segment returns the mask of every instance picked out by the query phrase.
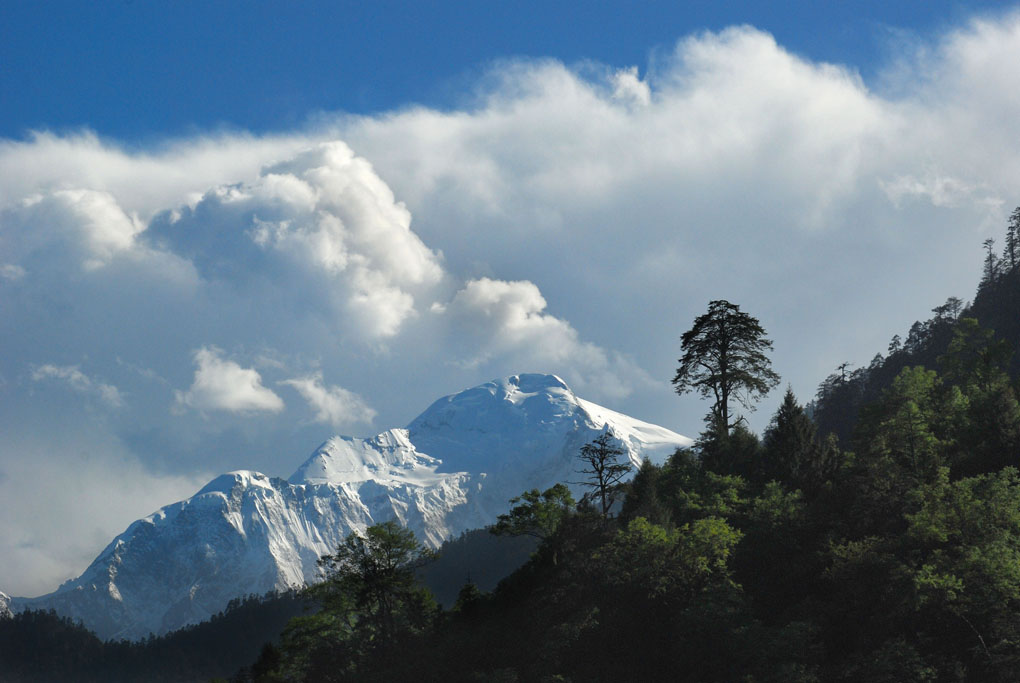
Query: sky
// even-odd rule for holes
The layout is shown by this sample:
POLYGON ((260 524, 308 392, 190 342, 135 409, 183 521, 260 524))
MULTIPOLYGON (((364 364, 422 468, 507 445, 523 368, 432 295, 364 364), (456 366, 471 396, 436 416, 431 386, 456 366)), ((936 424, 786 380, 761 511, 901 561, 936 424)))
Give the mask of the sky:
MULTIPOLYGON (((331 434, 366 436, 407 424, 436 398, 495 378, 523 372, 557 373, 583 398, 693 437, 708 406, 672 390, 682 334, 713 299, 727 299, 759 319, 774 343, 773 367, 803 402, 842 361, 861 366, 949 297, 971 298, 980 273, 983 239, 1002 236, 1007 215, 1020 201, 1020 8, 999 3, 492 3, 140 2, 118 3, 4 3, 0 8, 0 517, 0 591, 27 597, 47 592, 76 575, 131 521, 194 492, 217 473, 246 467, 286 478, 331 434)), ((777 390, 747 418, 763 431, 783 392, 777 390)))

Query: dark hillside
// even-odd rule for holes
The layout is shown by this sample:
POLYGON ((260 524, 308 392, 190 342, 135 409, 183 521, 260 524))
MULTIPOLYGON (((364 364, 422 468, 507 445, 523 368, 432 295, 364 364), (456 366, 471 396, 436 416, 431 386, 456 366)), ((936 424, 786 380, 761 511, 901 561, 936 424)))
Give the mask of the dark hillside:
POLYGON ((985 241, 986 257, 984 270, 972 303, 966 304, 954 296, 932 310, 933 318, 914 322, 903 341, 898 334, 891 340, 885 355, 878 353, 866 367, 854 368, 844 363, 821 383, 816 398, 809 408, 822 434, 835 434, 843 446, 849 448, 862 406, 877 400, 904 368, 918 366, 943 372, 945 368, 942 361, 961 319, 974 318, 982 329, 992 331, 996 340, 1003 342, 1012 353, 1007 370, 1010 378, 1015 384, 1020 378, 1020 257, 1020 245, 1015 244, 1020 226, 1020 207, 1011 216, 1006 235, 1007 246, 1001 258, 992 249, 992 241, 985 241), (1009 244, 1015 245, 1011 253, 1009 244))

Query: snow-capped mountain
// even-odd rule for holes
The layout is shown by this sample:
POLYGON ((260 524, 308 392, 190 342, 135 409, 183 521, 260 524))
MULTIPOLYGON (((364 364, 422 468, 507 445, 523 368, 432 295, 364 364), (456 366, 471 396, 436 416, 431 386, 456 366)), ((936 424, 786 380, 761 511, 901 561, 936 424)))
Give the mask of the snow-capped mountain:
POLYGON ((135 522, 114 539, 78 578, 64 583, 56 592, 33 599, 13 598, 12 609, 51 609, 81 621, 103 638, 137 638, 162 633, 205 619, 223 609, 231 598, 297 586, 320 579, 316 559, 329 552, 349 533, 389 519, 397 519, 433 548, 463 530, 485 526, 507 509, 507 500, 530 488, 543 488, 575 478, 579 448, 609 428, 636 466, 645 457, 657 463, 691 440, 666 429, 640 421, 577 398, 560 378, 550 375, 519 375, 487 383, 438 400, 404 429, 392 429, 369 439, 334 437, 320 446, 287 481, 250 471, 236 471, 216 477, 191 498, 169 505, 135 522))
POLYGON ((0 619, 13 616, 10 605, 11 605, 11 598, 0 590, 0 619))

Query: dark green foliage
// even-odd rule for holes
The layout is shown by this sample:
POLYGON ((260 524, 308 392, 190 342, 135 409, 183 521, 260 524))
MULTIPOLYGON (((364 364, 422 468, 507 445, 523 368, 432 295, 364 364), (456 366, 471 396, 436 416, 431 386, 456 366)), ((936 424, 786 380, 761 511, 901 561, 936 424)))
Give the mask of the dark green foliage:
POLYGON ((728 430, 710 429, 700 435, 696 448, 704 467, 713 472, 740 476, 748 479, 752 478, 760 460, 761 445, 757 436, 741 421, 728 430))
POLYGON ((833 441, 819 439, 816 426, 796 400, 792 390, 788 388, 783 401, 765 433, 760 462, 754 473, 761 481, 779 481, 791 488, 814 493, 835 475, 839 465, 838 449, 833 441))
POLYGON ((1020 404, 1012 387, 1003 377, 989 383, 986 387, 973 389, 967 396, 966 415, 960 426, 960 442, 954 450, 953 474, 969 475, 995 471, 1006 466, 1020 466, 1020 404))
POLYGON ((275 673, 286 680, 339 681, 391 680, 405 676, 403 654, 416 650, 430 631, 439 613, 430 592, 419 584, 415 571, 434 559, 434 554, 419 543, 412 532, 393 521, 370 526, 364 534, 352 533, 338 546, 336 552, 318 560, 326 578, 306 591, 321 607, 317 613, 293 620, 284 633, 281 644, 281 661, 275 673))
POLYGON ((1020 483, 1015 470, 1008 468, 998 473, 951 482, 944 467, 931 480, 908 491, 901 508, 904 523, 899 532, 844 540, 831 546, 830 565, 825 574, 829 590, 822 620, 830 668, 842 680, 956 680, 1011 681, 1020 676, 1020 622, 1017 611, 1020 607, 1020 483))
POLYGON ((13 619, 0 619, 0 681, 14 681, 178 682, 202 680, 229 676, 243 666, 255 661, 267 642, 277 641, 287 622, 305 609, 306 601, 293 592, 233 600, 226 610, 206 622, 162 636, 137 642, 102 642, 86 629, 50 612, 27 612, 16 615, 13 619))
POLYGON ((13 682, 30 681, 52 681, 71 680, 74 675, 82 676, 81 680, 99 680, 99 673, 104 669, 105 645, 93 634, 70 620, 56 615, 53 611, 21 612, 10 619, 0 619, 0 680, 13 682))
POLYGON ((483 591, 490 591, 495 588, 498 582, 527 561, 538 546, 538 539, 529 535, 515 536, 497 536, 484 529, 466 531, 458 537, 445 542, 439 551, 438 558, 417 570, 416 574, 424 585, 430 589, 439 603, 448 608, 455 603, 462 587, 469 581, 483 591))
POLYGON ((319 562, 325 573, 325 580, 309 589, 311 595, 323 605, 326 612, 336 613, 370 646, 393 642, 401 633, 422 631, 429 621, 431 595, 419 585, 414 571, 435 559, 434 554, 418 542, 413 533, 393 520, 368 527, 364 536, 352 532, 338 547, 334 554, 322 557, 319 562))
POLYGON ((987 285, 995 281, 1001 273, 1001 262, 997 257, 994 251, 994 244, 995 240, 991 237, 983 241, 986 252, 982 281, 982 285, 987 285))
POLYGON ((996 338, 993 331, 982 328, 974 318, 962 318, 947 351, 940 359, 947 380, 959 387, 965 399, 964 414, 959 422, 960 442, 964 447, 955 449, 952 460, 953 474, 968 475, 994 471, 1008 465, 1020 465, 1020 403, 1007 373, 1013 352, 1006 340, 996 338))
MULTIPOLYGON (((546 539, 554 534, 565 517, 573 512, 575 502, 568 488, 562 484, 557 484, 543 492, 533 489, 510 500, 511 508, 509 512, 498 516, 497 523, 490 528, 491 533, 502 536, 516 536, 527 535, 539 539, 546 539)), ((618 453, 622 453, 618 449, 614 449, 618 453)))
POLYGON ((674 524, 683 524, 694 520, 712 516, 724 518, 731 518, 740 513, 746 504, 747 481, 741 477, 713 472, 698 459, 693 451, 681 448, 672 455, 662 469, 661 478, 663 485, 660 490, 674 524))
POLYGON ((662 474, 662 469, 645 459, 633 478, 626 487, 626 494, 620 514, 621 523, 625 524, 636 518, 641 517, 655 524, 666 525, 671 521, 671 514, 660 492, 665 485, 662 474))
POLYGON ((967 668, 984 672, 982 680, 1005 679, 1018 680, 1020 668, 1015 662, 1020 626, 1017 611, 1020 606, 1020 481, 1015 468, 1006 468, 998 472, 951 482, 945 469, 933 483, 918 488, 912 495, 911 508, 916 511, 907 515, 908 527, 903 544, 916 549, 911 566, 915 605, 925 613, 932 638, 944 639, 943 648, 963 649, 967 668), (960 648, 950 641, 958 638, 965 647, 960 648))
POLYGON ((1009 218, 1006 235, 1004 253, 1002 258, 1005 270, 1008 272, 1015 270, 1020 263, 1020 207, 1016 207, 1009 218))
POLYGON ((944 354, 937 359, 944 376, 950 383, 966 388, 973 386, 980 389, 987 389, 992 383, 1005 378, 1012 354, 1009 343, 1002 339, 996 339, 993 330, 981 327, 976 318, 961 318, 954 328, 952 338, 944 354))
POLYGON ((931 309, 935 316, 924 322, 917 321, 911 327, 906 342, 900 347, 898 334, 890 345, 888 358, 877 355, 868 366, 848 371, 846 362, 838 368, 839 372, 831 374, 820 385, 810 411, 822 437, 833 433, 842 447, 849 447, 853 440, 853 431, 859 419, 862 406, 878 401, 883 392, 906 367, 919 366, 930 368, 940 368, 940 358, 945 354, 954 335, 964 305, 955 297, 950 297, 945 304, 931 309))
POLYGON ((475 583, 468 581, 461 589, 453 606, 453 611, 469 617, 477 612, 481 603, 484 599, 484 595, 475 583))
POLYGON ((945 389, 935 372, 919 367, 910 367, 903 370, 884 393, 881 400, 868 408, 862 418, 862 428, 858 435, 857 450, 860 455, 872 459, 890 457, 895 465, 905 470, 917 481, 927 480, 939 466, 947 464, 947 450, 951 442, 950 428, 955 417, 964 407, 964 399, 956 388, 945 389))
POLYGON ((696 318, 691 329, 682 335, 681 344, 683 352, 677 372, 672 381, 679 394, 694 392, 713 401, 708 423, 717 431, 728 431, 733 425, 729 405, 734 401, 751 411, 755 402, 779 383, 779 377, 771 368, 771 362, 765 354, 772 349, 772 344, 757 319, 741 311, 739 306, 724 300, 716 300, 709 303, 708 312, 696 318))
MULTIPOLYGON (((963 343, 978 342, 970 352, 979 354, 982 344, 994 355, 1003 350, 1011 357, 1005 370, 1014 389, 1020 376, 1020 355, 1013 352, 1020 347, 1020 246, 1020 206, 1009 217, 1006 235, 1006 247, 1001 260, 993 253, 994 240, 985 241, 985 266, 975 299, 969 306, 952 297, 942 306, 933 309, 934 317, 927 321, 914 323, 906 341, 901 344, 898 334, 890 344, 888 357, 851 373, 832 374, 821 384, 811 412, 821 434, 835 433, 842 446, 849 446, 860 408, 865 404, 875 401, 905 367, 918 366, 939 370, 947 383, 956 384, 967 381, 955 368, 943 367, 943 361, 950 359, 949 348, 959 330, 971 338, 963 343)), ((1001 359, 985 358, 997 365, 1001 359)))

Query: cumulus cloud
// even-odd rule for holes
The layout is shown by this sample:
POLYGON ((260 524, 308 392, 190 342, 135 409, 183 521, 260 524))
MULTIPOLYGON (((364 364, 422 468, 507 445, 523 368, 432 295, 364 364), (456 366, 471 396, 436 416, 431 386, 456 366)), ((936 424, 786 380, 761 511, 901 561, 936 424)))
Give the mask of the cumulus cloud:
MULTIPOLYGON (((87 189, 66 189, 43 194, 33 194, 6 208, 0 206, 0 223, 4 228, 4 239, 8 258, 25 261, 40 253, 51 259, 54 254, 63 254, 79 266, 89 270, 103 267, 118 255, 133 249, 135 238, 145 227, 136 215, 126 213, 111 194, 87 189)), ((24 267, 18 263, 5 265, 5 270, 24 273, 24 267)))
POLYGON ((34 381, 57 380, 64 382, 77 393, 96 397, 111 407, 120 408, 125 405, 120 391, 112 385, 93 380, 79 370, 79 366, 58 366, 50 364, 45 364, 32 369, 31 376, 34 381))
POLYGON ((53 192, 71 188, 83 188, 112 195, 127 214, 138 214, 144 223, 161 210, 180 205, 222 183, 234 183, 255 179, 263 166, 289 157, 315 143, 316 138, 300 132, 277 136, 256 136, 241 134, 201 135, 166 141, 147 149, 126 150, 113 141, 87 131, 62 135, 48 132, 35 132, 25 140, 0 140, 0 174, 5 180, 0 186, 0 207, 11 206, 34 194, 53 192))
POLYGON ((194 352, 194 360, 197 367, 192 385, 187 392, 175 391, 175 399, 178 407, 190 407, 202 412, 211 411, 223 411, 232 413, 281 412, 284 408, 284 402, 271 390, 263 386, 261 376, 255 369, 242 367, 234 361, 223 359, 221 349, 213 347, 203 347, 194 352))
POLYGON ((610 79, 613 86, 613 98, 619 100, 645 106, 651 103, 651 91, 648 84, 639 78, 637 66, 616 71, 610 79))
POLYGON ((598 396, 619 399, 627 396, 637 387, 646 387, 654 382, 638 365, 622 356, 580 339, 577 331, 566 321, 544 312, 548 305, 536 284, 526 281, 505 281, 482 278, 467 282, 447 306, 437 307, 436 312, 451 319, 456 340, 452 343, 477 352, 460 360, 469 367, 476 367, 499 359, 499 366, 554 370, 573 383, 579 391, 594 391, 598 396))
POLYGON ((411 216, 365 159, 356 156, 343 142, 324 143, 263 170, 254 182, 217 187, 207 193, 192 207, 186 207, 155 222, 150 238, 157 244, 166 243, 176 253, 186 255, 208 279, 244 280, 252 270, 272 275, 274 267, 294 274, 310 274, 314 284, 329 292, 340 313, 350 317, 349 331, 370 339, 394 336, 404 321, 415 312, 414 294, 438 283, 443 274, 439 256, 425 245, 410 228, 411 216))
MULTIPOLYGON (((512 282, 483 278, 467 282, 464 288, 459 290, 445 312, 456 320, 462 332, 479 336, 485 340, 485 353, 499 352, 524 346, 537 347, 550 354, 565 356, 576 343, 576 332, 565 322, 543 312, 547 305, 537 286, 527 281, 512 282)), ((471 361, 477 363, 485 358, 480 357, 471 361)))
POLYGON ((315 412, 314 420, 337 428, 358 423, 371 424, 377 413, 360 396, 337 385, 325 386, 320 372, 304 377, 285 380, 279 384, 289 385, 297 390, 315 412))

